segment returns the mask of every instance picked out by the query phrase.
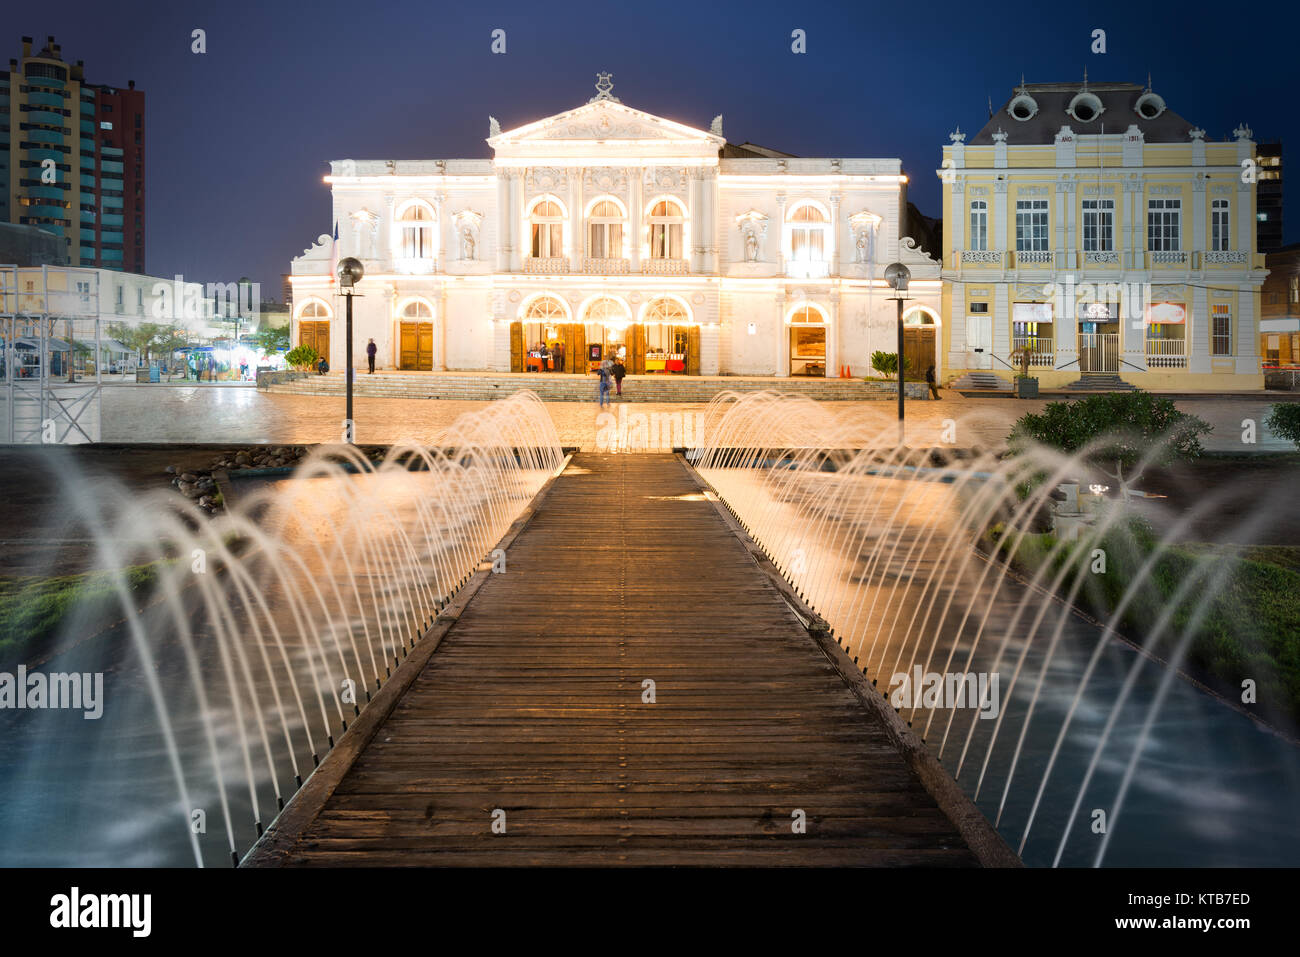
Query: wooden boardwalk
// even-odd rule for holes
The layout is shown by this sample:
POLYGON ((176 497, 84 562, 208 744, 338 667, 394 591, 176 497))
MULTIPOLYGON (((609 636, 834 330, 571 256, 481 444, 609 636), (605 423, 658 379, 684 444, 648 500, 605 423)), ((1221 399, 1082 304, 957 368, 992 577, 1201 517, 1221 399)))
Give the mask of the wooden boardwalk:
POLYGON ((880 719, 865 709, 680 462, 671 455, 579 455, 559 478, 508 551, 507 572, 487 578, 411 685, 311 819, 257 848, 248 863, 266 865, 975 865, 976 857, 891 742, 880 719), (792 827, 800 810, 807 821, 804 834, 792 827), (645 702, 647 679, 654 682, 654 703, 645 702))

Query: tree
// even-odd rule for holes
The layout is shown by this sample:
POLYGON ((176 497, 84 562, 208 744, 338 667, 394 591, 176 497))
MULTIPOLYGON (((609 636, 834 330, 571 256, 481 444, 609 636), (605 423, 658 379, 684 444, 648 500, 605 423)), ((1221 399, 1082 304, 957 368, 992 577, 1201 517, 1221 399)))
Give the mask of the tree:
POLYGON ((1139 464, 1154 446, 1160 449, 1154 461, 1160 464, 1197 458, 1203 450, 1198 437, 1212 431, 1212 427, 1201 419, 1179 411, 1172 400, 1136 390, 1132 392, 1094 394, 1080 400, 1051 402, 1039 413, 1027 413, 1017 421, 1009 438, 1011 450, 1021 455, 1036 442, 1071 454, 1090 446, 1088 461, 1116 479, 1125 498, 1139 474, 1124 475, 1139 464))
POLYGON ((288 325, 278 328, 273 328, 263 325, 252 337, 260 351, 264 354, 270 354, 282 350, 288 350, 290 343, 289 329, 288 325))
POLYGON ((1273 405, 1269 414, 1265 420, 1265 425, 1276 435, 1280 438, 1292 441, 1300 449, 1300 403, 1283 403, 1273 405))
POLYGON ((170 328, 157 323, 128 324, 123 322, 111 322, 108 327, 109 335, 140 355, 142 362, 147 363, 151 350, 170 328))
POLYGON ((897 353, 888 353, 881 351, 873 351, 871 358, 871 363, 873 368, 880 373, 885 376, 891 377, 896 375, 898 371, 898 357, 897 353))

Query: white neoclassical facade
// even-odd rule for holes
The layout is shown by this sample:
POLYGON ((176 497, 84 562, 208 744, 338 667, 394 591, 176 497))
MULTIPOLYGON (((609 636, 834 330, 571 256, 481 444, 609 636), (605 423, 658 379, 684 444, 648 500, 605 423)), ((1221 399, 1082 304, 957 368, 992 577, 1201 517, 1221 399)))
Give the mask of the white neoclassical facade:
POLYGON ((366 267, 354 304, 354 365, 364 367, 366 342, 375 340, 379 369, 588 372, 596 358, 621 354, 631 374, 868 376, 872 351, 896 351, 896 306, 882 276, 888 263, 902 260, 913 272, 906 320, 932 344, 940 308, 940 264, 900 233, 906 210, 906 178, 897 159, 801 159, 754 147, 727 147, 718 117, 707 132, 633 109, 613 97, 605 74, 594 98, 575 109, 505 132, 490 118, 491 159, 333 161, 329 175, 338 240, 326 234, 292 263, 293 341, 315 344, 336 370, 344 366, 343 301, 331 272, 338 257, 356 256, 366 267))

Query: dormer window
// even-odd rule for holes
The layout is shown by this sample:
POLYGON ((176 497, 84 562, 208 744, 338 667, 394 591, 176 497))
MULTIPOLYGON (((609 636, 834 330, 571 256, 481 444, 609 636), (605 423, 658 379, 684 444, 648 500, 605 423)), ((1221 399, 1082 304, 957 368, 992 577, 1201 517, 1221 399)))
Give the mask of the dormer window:
POLYGON ((1027 121, 1037 114, 1039 108, 1036 100, 1025 92, 1020 92, 1008 103, 1007 112, 1018 121, 1027 121))
POLYGON ((1155 94, 1149 89, 1139 97, 1134 106, 1135 112, 1144 119, 1153 120, 1161 115, 1166 109, 1165 103, 1159 95, 1155 94))
POLYGON ((1087 123, 1094 121, 1103 113, 1105 108, 1098 96, 1084 89, 1071 100, 1066 112, 1080 122, 1087 123))

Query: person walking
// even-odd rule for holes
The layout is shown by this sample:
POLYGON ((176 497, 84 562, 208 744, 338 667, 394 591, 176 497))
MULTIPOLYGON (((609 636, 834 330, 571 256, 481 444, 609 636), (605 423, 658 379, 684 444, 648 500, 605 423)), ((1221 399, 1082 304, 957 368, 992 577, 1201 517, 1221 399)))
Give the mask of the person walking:
POLYGON ((601 407, 607 406, 610 402, 610 382, 612 375, 612 363, 607 358, 601 362, 599 369, 598 400, 601 407))
POLYGON ((377 347, 373 338, 370 338, 366 347, 366 351, 368 363, 368 374, 374 374, 375 370, 375 364, 377 352, 377 347))
POLYGON ((935 366, 931 363, 927 369, 925 375, 925 379, 929 389, 931 398, 936 399, 941 399, 936 380, 935 366))
POLYGON ((612 365, 611 371, 616 387, 616 394, 621 396, 621 384, 626 375, 626 368, 621 357, 617 357, 612 365))
POLYGON ((562 341, 556 343, 554 354, 556 371, 560 372, 564 372, 565 354, 564 346, 562 341))

